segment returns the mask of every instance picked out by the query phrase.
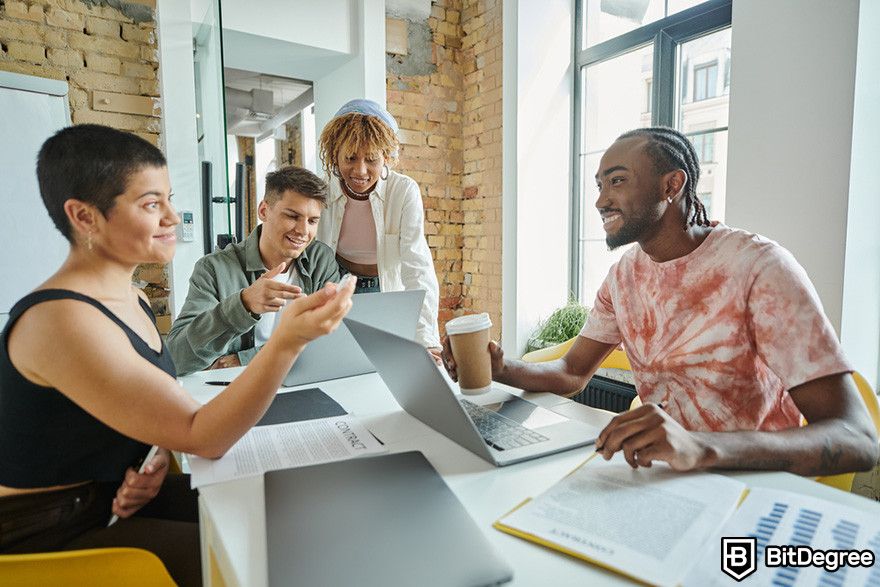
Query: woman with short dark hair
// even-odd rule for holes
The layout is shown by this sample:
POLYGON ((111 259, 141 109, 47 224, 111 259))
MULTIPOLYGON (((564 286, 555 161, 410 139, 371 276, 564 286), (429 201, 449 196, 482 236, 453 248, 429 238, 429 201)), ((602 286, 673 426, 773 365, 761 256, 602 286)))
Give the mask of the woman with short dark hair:
POLYGON ((244 372, 215 398, 203 406, 185 393, 175 378, 175 368, 155 326, 148 299, 131 284, 134 269, 141 263, 169 263, 175 250, 175 227, 180 221, 173 207, 165 157, 153 145, 135 135, 95 124, 66 127, 44 143, 36 165, 41 195, 56 226, 71 243, 66 262, 46 281, 12 307, 0 346, 0 554, 115 546, 143 547, 159 555, 178 584, 201 584, 196 500, 186 476, 167 476, 171 449, 215 459, 223 454, 259 420, 271 402, 283 378, 308 342, 335 329, 349 308, 353 284, 339 288, 334 283, 309 296, 292 301, 271 338, 244 372), (162 447, 139 474, 138 467, 152 444, 162 447), (112 514, 122 519, 108 528, 112 514))

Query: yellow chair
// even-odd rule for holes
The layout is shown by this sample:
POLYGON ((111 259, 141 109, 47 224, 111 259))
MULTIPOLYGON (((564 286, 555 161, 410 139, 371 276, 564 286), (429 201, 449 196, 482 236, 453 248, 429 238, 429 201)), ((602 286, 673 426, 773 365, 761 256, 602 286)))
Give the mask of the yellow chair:
POLYGON ((136 548, 101 548, 47 553, 0 555, 0 587, 41 587, 49 585, 63 585, 67 587, 114 587, 123 585, 127 587, 172 587, 177 586, 159 558, 151 552, 136 548))
MULTIPOLYGON (((853 377, 862 398, 870 415, 876 430, 880 433, 880 404, 876 395, 868 382, 858 372, 853 372, 853 377)), ((815 478, 817 482, 839 489, 850 493, 855 473, 845 473, 836 475, 815 478)))
MULTIPOLYGON (((577 338, 576 336, 566 341, 546 348, 529 352, 522 356, 522 361, 530 363, 535 363, 549 361, 558 359, 564 356, 573 345, 577 338)), ((616 347, 603 361, 600 365, 600 368, 605 368, 631 370, 631 365, 624 351, 616 347)))
POLYGON ((522 361, 529 363, 536 363, 550 361, 558 359, 565 355, 575 342, 578 337, 574 337, 566 341, 549 347, 547 347, 529 352, 522 356, 522 361))

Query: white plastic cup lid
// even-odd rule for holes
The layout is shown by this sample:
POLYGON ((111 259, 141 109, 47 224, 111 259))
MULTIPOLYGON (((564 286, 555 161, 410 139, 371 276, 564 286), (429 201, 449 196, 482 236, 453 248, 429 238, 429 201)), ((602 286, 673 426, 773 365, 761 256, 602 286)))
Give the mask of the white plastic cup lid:
POLYGON ((446 331, 448 335, 452 335, 465 334, 491 328, 492 323, 488 313, 479 313, 481 314, 466 315, 455 318, 446 322, 446 331))

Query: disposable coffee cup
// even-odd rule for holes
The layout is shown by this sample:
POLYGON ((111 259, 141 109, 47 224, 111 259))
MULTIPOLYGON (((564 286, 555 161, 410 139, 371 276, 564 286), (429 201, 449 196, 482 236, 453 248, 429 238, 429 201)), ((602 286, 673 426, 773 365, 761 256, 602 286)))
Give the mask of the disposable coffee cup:
POLYGON ((452 319, 446 323, 446 332, 449 338, 453 357, 456 364, 459 386, 461 393, 471 395, 483 393, 491 389, 491 358, 488 348, 492 323, 487 312, 473 315, 467 315, 452 319))

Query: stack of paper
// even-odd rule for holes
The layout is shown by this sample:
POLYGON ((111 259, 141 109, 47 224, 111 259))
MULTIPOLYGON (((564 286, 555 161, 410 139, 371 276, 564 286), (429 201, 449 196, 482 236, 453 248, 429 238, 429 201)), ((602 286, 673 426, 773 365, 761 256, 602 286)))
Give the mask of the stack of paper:
POLYGON ((676 473, 663 463, 657 463, 651 468, 632 469, 619 454, 607 463, 601 458, 592 458, 540 496, 522 505, 495 523, 496 528, 592 562, 638 580, 659 585, 677 585, 698 559, 694 554, 707 548, 707 544, 736 508, 746 488, 743 483, 723 476, 705 473, 676 473))
POLYGON ((222 458, 214 460, 189 455, 192 488, 249 476, 261 475, 267 471, 298 467, 388 452, 363 425, 350 414, 320 419, 254 427, 237 442, 222 458))
POLYGON ((619 453, 610 461, 593 457, 543 494, 525 503, 496 522, 495 528, 546 546, 650 584, 692 587, 752 585, 840 587, 846 585, 880 587, 880 521, 854 508, 787 491, 758 488, 749 491, 743 483, 727 477, 706 473, 677 473, 661 462, 649 469, 632 469, 619 453), (790 559, 796 550, 801 558, 811 556, 812 565, 790 559), (814 564, 820 555, 825 564, 814 564))

